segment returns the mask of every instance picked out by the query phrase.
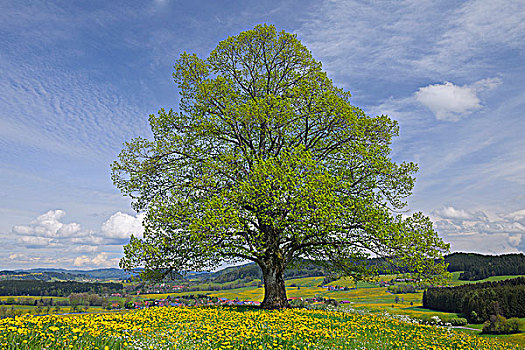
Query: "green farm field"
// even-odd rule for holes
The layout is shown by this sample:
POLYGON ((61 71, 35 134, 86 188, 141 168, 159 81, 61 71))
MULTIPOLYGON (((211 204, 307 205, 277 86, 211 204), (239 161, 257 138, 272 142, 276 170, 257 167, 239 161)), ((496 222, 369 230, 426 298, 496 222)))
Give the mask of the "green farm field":
POLYGON ((488 278, 482 280, 476 281, 465 281, 459 280, 459 275, 460 275, 462 271, 457 271, 459 272, 453 272, 451 281, 448 283, 451 285, 459 285, 476 283, 483 282, 494 282, 509 279, 521 277, 525 277, 525 275, 518 275, 496 276, 492 276, 488 278))

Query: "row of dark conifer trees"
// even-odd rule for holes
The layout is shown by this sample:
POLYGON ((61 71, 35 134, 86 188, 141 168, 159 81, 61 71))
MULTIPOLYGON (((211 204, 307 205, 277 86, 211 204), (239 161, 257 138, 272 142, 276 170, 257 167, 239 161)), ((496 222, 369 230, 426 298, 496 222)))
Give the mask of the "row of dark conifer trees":
POLYGON ((423 295, 423 307, 441 311, 449 312, 462 313, 471 323, 480 323, 489 319, 490 315, 501 315, 505 317, 525 317, 525 277, 521 277, 495 282, 489 282, 469 284, 453 287, 435 287, 427 289, 423 295))

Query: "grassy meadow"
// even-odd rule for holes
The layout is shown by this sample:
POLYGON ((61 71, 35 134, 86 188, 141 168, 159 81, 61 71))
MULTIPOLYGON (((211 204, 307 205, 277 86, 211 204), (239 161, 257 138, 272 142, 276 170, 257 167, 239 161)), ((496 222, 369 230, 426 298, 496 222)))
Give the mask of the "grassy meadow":
MULTIPOLYGON (((401 294, 390 294, 385 287, 379 287, 373 282, 358 282, 356 289, 354 280, 343 278, 329 284, 352 288, 346 291, 330 291, 325 288, 316 287, 323 282, 323 277, 309 277, 305 278, 286 280, 286 288, 288 297, 294 297, 311 298, 315 296, 334 299, 340 301, 350 301, 349 307, 354 310, 378 315, 386 313, 392 315, 407 316, 413 319, 424 321, 430 321, 437 316, 444 324, 451 319, 461 317, 457 314, 436 311, 422 308, 422 292, 401 294), (396 295, 399 299, 396 304, 396 295)), ((232 299, 262 301, 264 296, 264 288, 255 286, 221 291, 208 291, 162 294, 154 294, 142 295, 143 298, 164 298, 169 295, 174 296, 187 294, 206 294, 213 296, 232 299)), ((475 331, 458 327, 457 331, 490 339, 494 338, 513 343, 520 347, 525 348, 525 319, 522 319, 521 333, 510 335, 480 335, 482 324, 469 324, 464 327, 478 330, 475 331)), ((499 276, 491 277, 481 281, 462 281, 458 279, 460 272, 453 272, 450 284, 455 285, 470 283, 502 280, 520 276, 499 276)), ((380 280, 388 280, 396 278, 395 275, 380 276, 380 280)))
POLYGON ((483 338, 445 328, 411 323, 380 315, 318 310, 292 309, 277 311, 269 311, 246 307, 193 307, 189 308, 163 307, 137 310, 119 313, 71 315, 25 316, 0 320, 0 344, 3 349, 194 349, 366 349, 370 350, 429 349, 518 349, 518 346, 492 339, 483 338))
MULTIPOLYGON (((34 306, 14 306, 25 315, 0 320, 0 348, 5 349, 180 349, 404 349, 449 349, 516 349, 525 347, 525 319, 522 319, 522 334, 494 336, 479 335, 482 325, 466 325, 467 329, 453 329, 419 324, 410 320, 428 320, 437 317, 444 322, 462 315, 427 310, 421 307, 422 292, 393 295, 373 282, 358 282, 357 287, 351 279, 336 280, 330 285, 347 286, 348 290, 330 291, 320 286, 323 276, 286 280, 287 296, 293 297, 311 298, 315 296, 351 302, 340 306, 334 311, 296 309, 280 311, 264 311, 247 307, 157 308, 116 312, 105 312, 101 307, 90 307, 85 314, 65 315, 71 308, 63 306, 58 313, 52 307, 46 316, 34 316, 34 306)), ((231 299, 262 301, 265 291, 254 282, 253 286, 229 290, 140 295, 133 299, 155 299, 180 296, 186 294, 202 294, 231 299)), ((457 285, 470 282, 458 281, 459 273, 454 273, 451 284, 457 285)), ((382 276, 381 280, 389 280, 396 276, 382 276)), ((500 280, 506 277, 498 276, 486 280, 500 280)), ((313 304, 313 308, 326 306, 313 304)), ((9 297, 0 297, 4 302, 9 297)))

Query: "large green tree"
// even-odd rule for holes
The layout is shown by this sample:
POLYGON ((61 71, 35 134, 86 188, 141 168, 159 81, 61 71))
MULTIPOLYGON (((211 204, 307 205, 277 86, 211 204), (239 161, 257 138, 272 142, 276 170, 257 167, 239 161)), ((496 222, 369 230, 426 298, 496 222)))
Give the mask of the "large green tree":
POLYGON ((132 237, 121 263, 124 268, 144 267, 143 278, 156 278, 172 272, 209 269, 223 262, 252 261, 260 266, 264 278, 265 295, 262 308, 279 308, 287 306, 283 274, 285 268, 297 258, 313 259, 346 275, 361 277, 371 272, 366 257, 384 256, 403 267, 428 278, 443 275, 442 253, 449 249, 438 237, 429 219, 419 213, 405 219, 399 214, 412 190, 417 166, 412 163, 395 164, 390 157, 390 141, 398 132, 398 124, 386 116, 371 117, 350 103, 350 93, 335 87, 307 48, 293 35, 266 25, 260 25, 220 42, 205 60, 184 52, 176 62, 174 77, 181 94, 179 111, 163 109, 149 118, 154 140, 137 138, 127 144, 112 167, 114 184, 125 194, 132 198, 134 209, 146 212, 144 238, 132 237))

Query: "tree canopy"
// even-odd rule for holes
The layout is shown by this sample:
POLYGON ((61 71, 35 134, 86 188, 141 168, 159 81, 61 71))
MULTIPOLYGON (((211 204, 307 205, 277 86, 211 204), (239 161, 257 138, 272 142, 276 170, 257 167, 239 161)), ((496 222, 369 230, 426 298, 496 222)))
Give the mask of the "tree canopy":
POLYGON ((274 26, 260 25, 224 40, 205 59, 184 52, 176 62, 174 77, 180 91, 179 110, 161 110, 149 118, 154 140, 137 138, 128 143, 112 166, 113 181, 122 192, 132 198, 134 210, 146 212, 144 238, 132 237, 121 263, 124 268, 144 267, 143 277, 154 278, 172 272, 211 269, 224 262, 253 261, 261 267, 265 286, 263 307, 272 308, 287 306, 283 275, 284 268, 298 258, 316 260, 343 274, 359 278, 371 273, 365 258, 383 256, 427 278, 442 275, 445 271, 441 255, 449 249, 438 237, 429 219, 420 213, 404 218, 400 215, 413 188, 417 166, 409 162, 397 164, 391 159, 391 141, 398 133, 398 123, 384 115, 372 117, 350 103, 350 93, 336 87, 310 52, 292 33, 277 32, 274 26))

